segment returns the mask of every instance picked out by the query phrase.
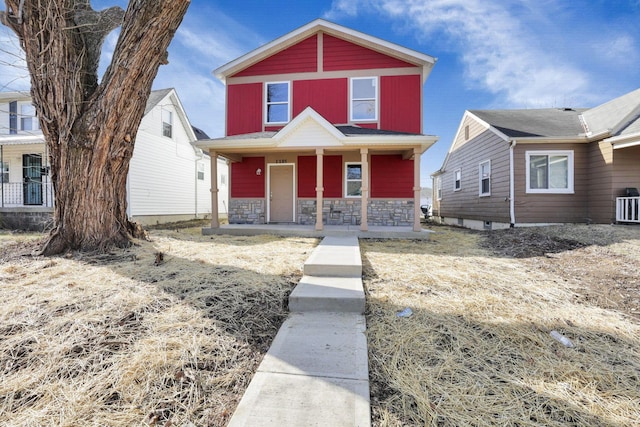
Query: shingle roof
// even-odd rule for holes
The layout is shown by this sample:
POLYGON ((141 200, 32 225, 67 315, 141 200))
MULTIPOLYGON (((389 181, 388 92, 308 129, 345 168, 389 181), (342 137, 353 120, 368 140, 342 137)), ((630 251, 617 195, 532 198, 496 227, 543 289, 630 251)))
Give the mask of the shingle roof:
POLYGON ((580 121, 579 115, 585 111, 585 109, 558 109, 551 108, 545 109, 501 110, 470 110, 470 112, 478 117, 509 137, 573 137, 585 134, 585 131, 580 121))
POLYGON ((346 136, 369 135, 389 135, 393 136, 404 135, 418 135, 418 134, 403 132, 375 129, 356 126, 348 125, 334 125, 338 130, 346 136))
POLYGON ((169 93, 174 89, 169 88, 165 89, 151 91, 146 105, 144 114, 146 115, 148 113, 169 93))
POLYGON ((599 133, 604 131, 618 129, 628 124, 628 121, 632 121, 637 118, 640 111, 640 88, 598 106, 588 110, 584 114, 584 118, 591 133, 599 133))
POLYGON ((210 138, 205 131, 192 125, 193 126, 191 126, 196 136, 196 140, 210 139, 210 138))

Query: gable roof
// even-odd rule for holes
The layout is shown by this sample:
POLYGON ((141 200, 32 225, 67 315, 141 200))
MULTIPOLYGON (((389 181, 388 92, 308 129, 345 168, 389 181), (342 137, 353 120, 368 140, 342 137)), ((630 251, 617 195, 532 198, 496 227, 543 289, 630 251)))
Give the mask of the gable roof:
POLYGON ((602 133, 607 131, 614 135, 618 133, 624 128, 637 119, 640 114, 640 88, 586 111, 583 116, 588 128, 588 131, 594 134, 602 133))
POLYGON ((580 115, 586 109, 560 109, 550 108, 548 109, 513 110, 470 110, 469 112, 482 120, 508 137, 574 137, 586 134, 580 119, 580 115))
POLYGON ((309 37, 314 34, 321 32, 337 37, 373 50, 417 65, 422 67, 422 77, 424 83, 437 59, 431 56, 401 46, 322 19, 317 19, 254 50, 214 70, 213 74, 223 82, 230 76, 309 37))
POLYGON ((174 88, 167 88, 165 89, 155 90, 151 91, 146 105, 144 115, 146 115, 154 108, 160 105, 165 99, 169 98, 168 102, 172 104, 175 107, 178 118, 182 124, 191 142, 193 142, 199 139, 186 114, 186 113, 174 88))
POLYGON ((379 147, 397 147, 401 149, 410 146, 420 146, 423 152, 437 141, 437 136, 377 130, 345 125, 333 125, 324 118, 311 107, 308 107, 279 131, 259 132, 198 141, 195 145, 200 148, 229 153, 247 152, 266 149, 298 149, 353 147, 353 148, 366 147, 372 148, 379 147))

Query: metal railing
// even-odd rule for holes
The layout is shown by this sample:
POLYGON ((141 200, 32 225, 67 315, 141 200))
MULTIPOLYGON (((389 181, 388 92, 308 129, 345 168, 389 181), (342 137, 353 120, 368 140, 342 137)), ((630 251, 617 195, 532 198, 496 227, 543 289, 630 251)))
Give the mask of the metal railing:
POLYGON ((640 197, 618 197, 616 200, 616 221, 621 222, 640 223, 640 197))
POLYGON ((29 207, 53 207, 54 203, 53 190, 53 185, 50 183, 35 182, 14 182, 0 183, 0 208, 29 207))

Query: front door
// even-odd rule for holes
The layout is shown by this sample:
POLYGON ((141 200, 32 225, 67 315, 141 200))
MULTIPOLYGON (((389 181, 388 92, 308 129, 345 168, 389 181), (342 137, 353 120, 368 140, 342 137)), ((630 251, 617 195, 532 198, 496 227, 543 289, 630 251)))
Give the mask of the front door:
POLYGON ((293 164, 275 164, 269 166, 269 222, 294 222, 294 169, 293 164))
POLYGON ((23 154, 23 205, 42 205, 42 154, 23 154))

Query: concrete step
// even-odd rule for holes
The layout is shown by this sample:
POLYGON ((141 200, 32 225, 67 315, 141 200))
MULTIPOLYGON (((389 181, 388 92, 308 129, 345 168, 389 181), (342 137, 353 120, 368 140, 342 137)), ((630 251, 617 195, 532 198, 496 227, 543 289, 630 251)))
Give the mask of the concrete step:
POLYGON ((311 255, 304 264, 304 275, 311 276, 334 277, 362 277, 362 263, 358 240, 356 236, 326 236, 314 250, 311 255))
POLYGON ((289 298, 289 311, 294 312, 315 312, 319 311, 332 312, 346 312, 363 314, 365 309, 365 297, 363 286, 362 279, 358 277, 331 277, 303 276, 299 283, 292 292, 289 298))
POLYGON ((370 427, 370 413, 366 332, 365 317, 358 314, 336 313, 293 313, 283 324, 228 425, 232 427, 249 426, 276 427, 328 426, 337 427, 370 427))

